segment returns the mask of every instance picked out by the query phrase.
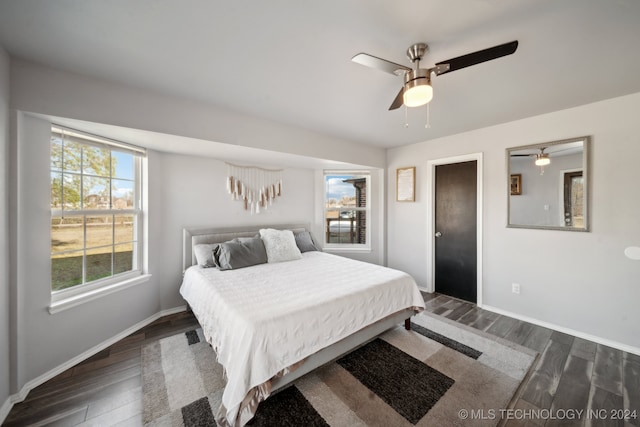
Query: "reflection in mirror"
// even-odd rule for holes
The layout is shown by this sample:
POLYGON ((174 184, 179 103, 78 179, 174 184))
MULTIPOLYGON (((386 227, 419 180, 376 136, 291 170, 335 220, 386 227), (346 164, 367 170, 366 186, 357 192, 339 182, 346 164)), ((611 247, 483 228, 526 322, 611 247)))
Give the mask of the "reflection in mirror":
POLYGON ((523 146, 507 149, 508 185, 508 227, 535 228, 580 231, 588 231, 587 211, 588 203, 587 173, 589 141, 588 137, 523 146))

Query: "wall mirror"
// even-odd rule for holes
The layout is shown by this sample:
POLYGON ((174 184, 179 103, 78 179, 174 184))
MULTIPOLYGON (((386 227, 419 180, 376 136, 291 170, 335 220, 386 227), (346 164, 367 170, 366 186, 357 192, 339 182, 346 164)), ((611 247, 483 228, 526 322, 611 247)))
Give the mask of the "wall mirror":
POLYGON ((532 228, 575 231, 589 231, 588 214, 588 191, 589 137, 580 137, 571 139, 516 147, 507 149, 508 197, 508 227, 521 228, 532 228))

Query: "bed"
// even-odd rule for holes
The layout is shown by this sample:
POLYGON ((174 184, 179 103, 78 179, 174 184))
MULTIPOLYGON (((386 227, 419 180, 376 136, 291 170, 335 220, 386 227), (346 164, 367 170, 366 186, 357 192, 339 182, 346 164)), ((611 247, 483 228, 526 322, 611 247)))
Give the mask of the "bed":
POLYGON ((180 291, 202 327, 204 336, 214 349, 227 377, 227 381, 217 419, 220 425, 242 426, 252 418, 259 403, 272 393, 312 370, 331 361, 404 321, 408 329, 410 316, 424 309, 424 301, 413 279, 403 272, 314 250, 299 253, 299 259, 282 262, 270 262, 234 269, 205 268, 201 261, 203 248, 229 241, 263 241, 269 255, 274 254, 269 235, 255 236, 270 231, 281 237, 287 233, 310 236, 306 224, 214 229, 185 229, 183 233, 183 260, 184 276, 180 291))

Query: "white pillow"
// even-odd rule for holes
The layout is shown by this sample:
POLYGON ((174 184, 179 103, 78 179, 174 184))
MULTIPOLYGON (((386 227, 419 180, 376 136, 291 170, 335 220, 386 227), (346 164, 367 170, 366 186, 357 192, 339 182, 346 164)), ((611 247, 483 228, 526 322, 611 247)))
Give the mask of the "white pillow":
POLYGON ((301 253, 297 246, 293 232, 290 230, 262 229, 260 231, 260 237, 262 238, 267 254, 268 263, 274 263, 301 259, 302 257, 301 253))

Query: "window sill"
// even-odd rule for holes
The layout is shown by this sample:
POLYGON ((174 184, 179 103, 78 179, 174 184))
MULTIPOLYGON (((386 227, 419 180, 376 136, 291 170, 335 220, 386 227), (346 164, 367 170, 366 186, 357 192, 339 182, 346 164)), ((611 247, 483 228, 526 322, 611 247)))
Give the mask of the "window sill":
POLYGON ((145 274, 133 278, 109 285, 80 294, 52 302, 48 308, 49 314, 55 314, 74 307, 96 299, 113 293, 122 290, 147 282, 151 278, 151 274, 145 274))

